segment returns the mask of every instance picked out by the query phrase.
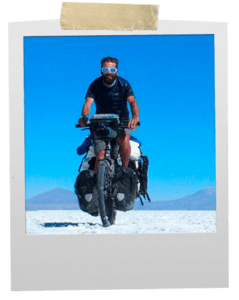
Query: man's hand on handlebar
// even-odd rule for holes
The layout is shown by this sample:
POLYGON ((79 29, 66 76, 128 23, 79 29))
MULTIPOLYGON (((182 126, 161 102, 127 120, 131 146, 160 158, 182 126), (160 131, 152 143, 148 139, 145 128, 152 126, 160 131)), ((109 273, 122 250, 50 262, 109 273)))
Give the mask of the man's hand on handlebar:
POLYGON ((79 123, 80 127, 83 127, 87 125, 85 124, 82 117, 81 116, 79 120, 78 121, 78 125, 79 123))
POLYGON ((134 117, 133 119, 128 122, 128 128, 130 128, 132 130, 136 130, 138 125, 139 125, 139 118, 138 117, 134 117))
POLYGON ((78 125, 79 123, 80 127, 85 127, 88 123, 89 125, 88 117, 84 116, 86 117, 83 116, 82 115, 78 121, 78 125))

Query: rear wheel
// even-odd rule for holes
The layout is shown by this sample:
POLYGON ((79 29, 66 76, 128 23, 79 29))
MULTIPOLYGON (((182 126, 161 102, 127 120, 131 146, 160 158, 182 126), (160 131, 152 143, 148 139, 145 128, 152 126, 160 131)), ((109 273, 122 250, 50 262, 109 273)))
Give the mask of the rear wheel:
POLYGON ((106 194, 107 192, 105 188, 106 183, 107 184, 106 180, 107 171, 108 167, 107 162, 106 163, 103 159, 102 161, 100 161, 98 168, 98 174, 97 187, 98 193, 99 209, 101 218, 103 225, 103 227, 107 227, 111 225, 112 223, 108 221, 106 213, 105 200, 107 196, 106 194))

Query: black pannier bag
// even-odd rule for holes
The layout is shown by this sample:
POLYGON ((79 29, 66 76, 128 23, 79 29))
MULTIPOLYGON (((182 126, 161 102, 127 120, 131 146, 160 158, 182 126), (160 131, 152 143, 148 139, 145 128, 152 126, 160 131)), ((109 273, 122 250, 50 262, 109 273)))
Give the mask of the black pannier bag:
POLYGON ((143 204, 142 199, 140 196, 142 195, 145 199, 146 196, 150 203, 151 201, 147 191, 148 185, 148 171, 149 161, 148 157, 142 154, 142 152, 141 151, 140 161, 139 159, 138 163, 136 167, 136 162, 131 160, 129 162, 129 168, 130 168, 136 172, 138 178, 138 182, 139 182, 136 196, 140 198, 142 204, 143 204))
POLYGON ((134 208, 137 190, 137 185, 138 179, 136 173, 131 169, 127 167, 118 167, 116 173, 116 177, 115 186, 114 190, 113 195, 114 200, 116 209, 122 211, 128 211, 133 209, 134 208))
POLYGON ((142 155, 141 158, 142 158, 142 162, 140 166, 141 171, 140 178, 140 186, 139 193, 144 196, 147 195, 148 179, 148 170, 149 160, 147 156, 142 155))
POLYGON ((85 212, 89 213, 93 216, 98 216, 98 197, 96 183, 96 173, 92 170, 83 170, 78 176, 76 180, 75 187, 75 192, 78 198, 80 208, 85 212))

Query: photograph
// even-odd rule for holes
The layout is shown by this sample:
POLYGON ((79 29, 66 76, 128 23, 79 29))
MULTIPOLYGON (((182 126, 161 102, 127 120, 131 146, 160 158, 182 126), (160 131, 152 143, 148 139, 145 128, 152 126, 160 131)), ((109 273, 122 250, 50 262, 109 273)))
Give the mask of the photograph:
POLYGON ((23 36, 24 95, 24 137, 25 159, 25 222, 27 235, 142 234, 217 233, 216 178, 215 70, 215 34, 76 35, 66 36, 23 36))

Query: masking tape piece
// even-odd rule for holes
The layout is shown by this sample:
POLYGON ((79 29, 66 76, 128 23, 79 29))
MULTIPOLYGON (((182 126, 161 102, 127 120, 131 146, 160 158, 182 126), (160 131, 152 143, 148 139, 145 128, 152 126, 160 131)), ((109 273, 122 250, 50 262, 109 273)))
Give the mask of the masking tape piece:
POLYGON ((60 25, 62 30, 157 30, 158 18, 158 5, 136 5, 126 4, 82 3, 63 2, 62 5, 60 25))

